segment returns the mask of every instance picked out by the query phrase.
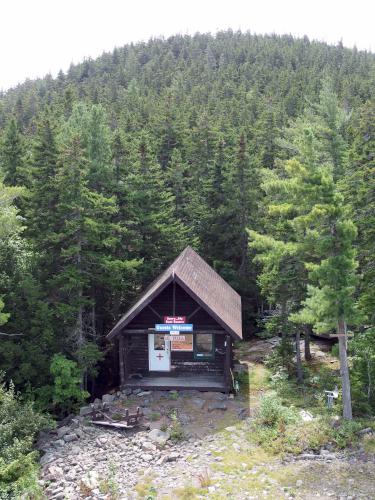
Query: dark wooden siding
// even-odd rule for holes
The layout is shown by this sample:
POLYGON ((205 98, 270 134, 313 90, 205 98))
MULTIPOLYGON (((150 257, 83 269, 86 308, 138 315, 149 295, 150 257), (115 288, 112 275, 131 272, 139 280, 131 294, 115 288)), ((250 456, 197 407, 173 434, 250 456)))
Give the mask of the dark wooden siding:
MULTIPOLYGON (((201 373, 208 372, 222 374, 224 370, 225 356, 225 333, 221 326, 202 308, 196 311, 200 305, 177 284, 175 284, 175 293, 173 289, 173 284, 169 284, 150 304, 151 308, 147 306, 127 325, 126 330, 146 330, 154 327, 156 323, 163 323, 163 316, 170 315, 186 316, 188 323, 193 323, 195 330, 211 332, 209 330, 223 331, 223 334, 215 334, 215 355, 213 360, 194 360, 194 352, 187 352, 171 351, 171 373, 192 371, 201 373), (173 292, 175 295, 175 311, 173 311, 173 292), (192 319, 187 318, 194 312, 192 319), (153 309, 158 313, 160 317, 151 310, 153 309)), ((129 348, 126 362, 128 375, 136 373, 146 374, 149 370, 148 349, 148 333, 127 333, 129 340, 129 348)))
MULTIPOLYGON (((208 372, 223 373, 224 368, 225 350, 224 341, 225 343, 225 336, 220 334, 215 334, 215 356, 213 360, 198 361, 194 359, 194 352, 184 352, 172 351, 171 356, 171 371, 182 372, 190 371, 199 372, 208 372)), ((149 368, 148 353, 148 334, 134 334, 129 336, 129 349, 127 359, 128 374, 140 373, 142 374, 148 372, 149 368)))
POLYGON ((149 366, 148 355, 148 334, 138 334, 129 336, 129 349, 127 359, 128 366, 129 368, 128 373, 142 373, 148 371, 149 366))

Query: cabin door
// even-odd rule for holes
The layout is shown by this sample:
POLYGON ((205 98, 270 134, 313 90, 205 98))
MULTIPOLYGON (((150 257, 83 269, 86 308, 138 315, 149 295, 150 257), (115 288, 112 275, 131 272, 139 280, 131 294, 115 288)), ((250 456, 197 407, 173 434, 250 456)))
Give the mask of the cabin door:
POLYGON ((164 340, 165 333, 155 333, 148 335, 149 353, 149 371, 171 371, 171 357, 170 340, 164 340))

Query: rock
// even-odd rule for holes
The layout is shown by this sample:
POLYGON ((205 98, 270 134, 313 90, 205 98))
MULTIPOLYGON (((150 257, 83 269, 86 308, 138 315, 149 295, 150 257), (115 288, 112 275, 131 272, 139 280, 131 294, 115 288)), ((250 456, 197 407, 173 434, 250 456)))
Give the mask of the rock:
POLYGON ((170 453, 167 457, 167 461, 170 462, 176 461, 180 456, 180 454, 176 452, 174 452, 170 453))
POLYGON ((374 432, 372 428, 368 427, 363 429, 362 428, 359 432, 358 430, 358 435, 362 436, 363 435, 369 434, 374 432))
POLYGON ((143 443, 142 444, 142 449, 146 451, 156 451, 157 448, 156 447, 153 443, 147 441, 143 443))
POLYGON ((140 391, 142 392, 138 392, 137 395, 138 397, 149 396, 152 394, 151 391, 140 391))
POLYGON ((225 403, 221 402, 217 401, 219 402, 214 402, 209 404, 208 407, 208 411, 211 412, 215 410, 220 410, 224 411, 227 410, 227 406, 225 403))
POLYGON ((97 440, 96 438, 95 442, 97 445, 97 446, 101 447, 106 444, 107 444, 108 440, 108 438, 104 435, 97 437, 97 440))
POLYGON ((92 490, 98 487, 99 485, 99 475, 97 471, 93 470, 87 473, 81 480, 84 485, 88 488, 92 490))
POLYGON ((185 397, 189 397, 196 396, 198 392, 197 390, 193 389, 194 390, 189 389, 187 390, 180 390, 180 394, 185 397))
POLYGON ((147 462, 151 462, 153 460, 153 456, 150 454, 142 454, 141 457, 142 460, 147 462))
POLYGON ((303 481, 300 479, 296 481, 296 487, 299 488, 303 485, 303 481))
POLYGON ((96 409, 101 409, 102 407, 102 401, 98 398, 96 398, 93 403, 93 408, 96 409))
POLYGON ((226 431, 231 432, 235 432, 237 430, 235 426, 229 426, 225 428, 226 431))
POLYGON ((198 409, 202 409, 204 406, 206 402, 204 399, 198 398, 196 398, 192 400, 193 403, 198 409))
POLYGON ((73 469, 69 470, 66 474, 66 476, 65 476, 68 481, 74 481, 76 478, 77 474, 75 470, 73 469))
POLYGON ((134 391, 132 391, 134 395, 137 395, 142 392, 142 389, 138 388, 134 389, 132 390, 134 391))
POLYGON ((170 435, 168 432, 164 432, 159 429, 153 429, 148 433, 148 437, 153 443, 157 443, 159 445, 165 445, 168 440, 170 439, 170 435))
POLYGON ((41 457, 40 462, 40 463, 42 466, 51 462, 55 460, 55 456, 51 453, 47 453, 41 457))
POLYGON ((312 421, 313 419, 313 415, 309 412, 305 410, 301 409, 299 413, 303 421, 312 421))
POLYGON ((235 450, 235 451, 240 452, 241 450, 241 448, 239 444, 237 443, 233 443, 232 445, 235 450))
POLYGON ((71 434, 65 434, 63 438, 66 443, 72 442, 78 440, 78 438, 77 434, 73 433, 71 434))
POLYGON ((79 411, 80 416, 86 416, 91 414, 92 412, 92 407, 90 406, 87 406, 80 408, 80 413, 79 411))
POLYGON ((244 420, 250 416, 249 408, 240 408, 238 411, 238 416, 240 420, 244 420))
POLYGON ((67 426, 63 426, 57 429, 57 435, 59 439, 63 438, 64 436, 70 432, 70 428, 67 426))
POLYGON ((329 450, 323 449, 321 449, 319 453, 324 456, 324 455, 328 455, 330 454, 329 450))
POLYGON ((58 466, 54 465, 50 465, 52 466, 48 467, 48 476, 47 476, 49 480, 54 482, 63 477, 64 473, 62 468, 58 466))
POLYGON ((127 396, 131 395, 133 391, 132 390, 131 388, 127 388, 123 390, 122 393, 123 395, 127 396))
POLYGON ((59 439, 61 440, 56 440, 54 443, 55 447, 60 447, 64 446, 65 442, 63 439, 59 439))
POLYGON ((114 402, 116 397, 116 395, 114 394, 106 394, 102 396, 102 403, 104 403, 109 404, 114 402))
POLYGON ((218 393, 214 393, 213 399, 219 401, 223 401, 228 399, 228 397, 227 395, 223 393, 217 392, 218 393))

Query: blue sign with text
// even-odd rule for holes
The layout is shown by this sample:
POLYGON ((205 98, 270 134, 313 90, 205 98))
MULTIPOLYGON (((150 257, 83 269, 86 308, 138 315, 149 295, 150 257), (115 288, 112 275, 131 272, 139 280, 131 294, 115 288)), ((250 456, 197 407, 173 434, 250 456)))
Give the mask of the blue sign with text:
POLYGON ((193 324, 155 324, 155 330, 158 331, 174 331, 189 332, 193 331, 193 324))

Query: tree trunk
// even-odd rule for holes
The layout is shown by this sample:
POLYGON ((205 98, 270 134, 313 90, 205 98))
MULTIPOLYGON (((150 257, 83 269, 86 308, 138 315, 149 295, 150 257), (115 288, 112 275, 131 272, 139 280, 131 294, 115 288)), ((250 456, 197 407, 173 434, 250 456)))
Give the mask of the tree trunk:
POLYGON ((305 325, 304 328, 304 339, 305 355, 305 359, 306 361, 310 361, 312 359, 310 347, 310 341, 311 329, 312 331, 311 325, 305 325))
POLYGON ((287 338, 286 323, 287 325, 286 310, 286 302, 284 299, 281 303, 281 319, 282 337, 282 341, 285 342, 286 342, 287 338))
POLYGON ((339 343, 340 372, 342 385, 343 412, 343 416, 345 419, 352 420, 352 412, 351 391, 350 384, 349 369, 347 355, 347 327, 346 323, 344 319, 340 319, 337 324, 337 328, 339 343))
POLYGON ((303 382, 303 378, 302 361, 301 357, 300 340, 300 331, 298 330, 296 334, 296 353, 297 373, 297 378, 298 384, 302 384, 303 382))

